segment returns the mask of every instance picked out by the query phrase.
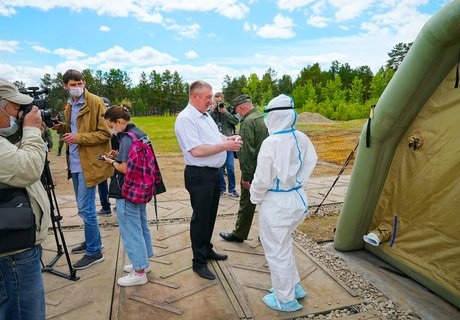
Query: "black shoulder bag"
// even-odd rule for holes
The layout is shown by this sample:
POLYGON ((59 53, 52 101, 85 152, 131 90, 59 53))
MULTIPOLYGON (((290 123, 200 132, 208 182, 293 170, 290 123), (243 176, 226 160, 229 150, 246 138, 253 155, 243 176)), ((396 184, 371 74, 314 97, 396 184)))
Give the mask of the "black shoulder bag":
POLYGON ((28 248, 32 248, 35 244, 36 237, 35 228, 35 218, 26 190, 23 188, 9 188, 5 189, 0 189, 0 253, 6 253, 28 248))

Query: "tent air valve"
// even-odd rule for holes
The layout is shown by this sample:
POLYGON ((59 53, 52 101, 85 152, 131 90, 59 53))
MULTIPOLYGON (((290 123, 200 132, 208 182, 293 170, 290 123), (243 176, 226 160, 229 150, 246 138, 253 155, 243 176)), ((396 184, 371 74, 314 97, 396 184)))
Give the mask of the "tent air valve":
POLYGON ((419 131, 414 131, 408 139, 409 143, 408 146, 415 151, 416 149, 420 149, 423 145, 424 138, 423 134, 419 131))
POLYGON ((380 226, 374 230, 363 236, 363 241, 373 246, 378 246, 382 243, 391 239, 392 235, 391 229, 392 228, 387 225, 383 225, 385 226, 380 226))

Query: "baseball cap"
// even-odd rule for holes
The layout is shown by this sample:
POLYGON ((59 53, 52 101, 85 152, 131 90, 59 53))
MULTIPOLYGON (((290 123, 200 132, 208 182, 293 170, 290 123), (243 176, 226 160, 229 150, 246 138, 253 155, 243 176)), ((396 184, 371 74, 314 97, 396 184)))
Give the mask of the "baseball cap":
POLYGON ((24 105, 29 104, 33 102, 33 98, 27 95, 20 93, 16 87, 15 88, 14 84, 4 79, 0 78, 0 99, 4 99, 9 101, 20 105, 24 105))
POLYGON ((243 94, 233 99, 232 103, 233 102, 234 107, 236 107, 246 102, 251 102, 251 101, 250 97, 246 94, 243 94))

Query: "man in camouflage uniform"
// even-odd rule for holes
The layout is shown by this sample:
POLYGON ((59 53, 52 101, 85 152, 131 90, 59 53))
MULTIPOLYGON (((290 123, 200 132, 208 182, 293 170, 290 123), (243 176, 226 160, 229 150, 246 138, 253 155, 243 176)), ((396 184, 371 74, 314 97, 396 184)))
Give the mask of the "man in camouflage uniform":
POLYGON ((248 95, 243 94, 233 100, 235 111, 241 116, 240 125, 240 130, 239 134, 244 142, 239 152, 239 156, 241 175, 241 195, 237 220, 233 232, 229 233, 221 232, 220 235, 224 240, 232 242, 242 242, 247 239, 251 226, 256 205, 250 203, 250 194, 249 190, 257 164, 257 158, 262 142, 269 134, 264 122, 264 115, 254 107, 248 95))

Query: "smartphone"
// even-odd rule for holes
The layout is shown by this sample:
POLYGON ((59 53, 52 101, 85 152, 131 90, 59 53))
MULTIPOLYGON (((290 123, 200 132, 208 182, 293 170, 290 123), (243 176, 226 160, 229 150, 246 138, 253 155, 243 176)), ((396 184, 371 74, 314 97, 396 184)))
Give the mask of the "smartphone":
POLYGON ((105 160, 104 156, 100 155, 99 157, 98 155, 98 160, 100 160, 105 161, 105 160))

